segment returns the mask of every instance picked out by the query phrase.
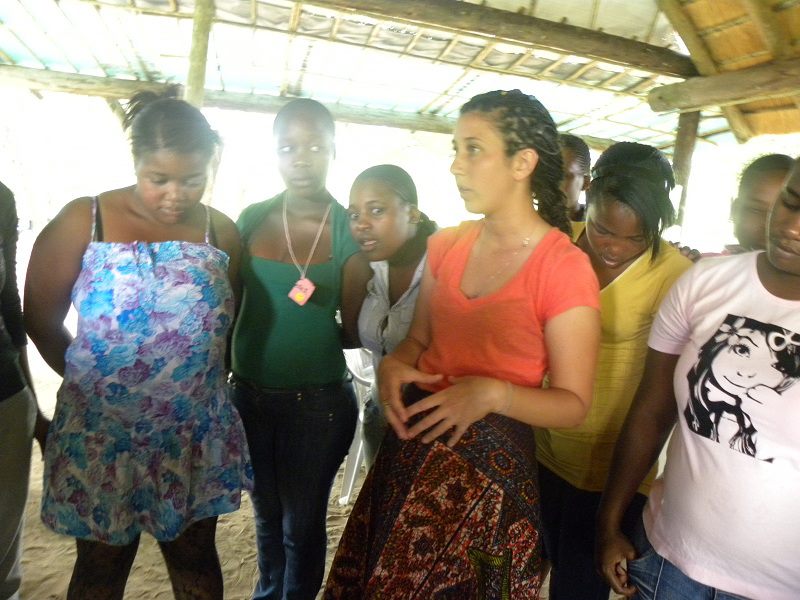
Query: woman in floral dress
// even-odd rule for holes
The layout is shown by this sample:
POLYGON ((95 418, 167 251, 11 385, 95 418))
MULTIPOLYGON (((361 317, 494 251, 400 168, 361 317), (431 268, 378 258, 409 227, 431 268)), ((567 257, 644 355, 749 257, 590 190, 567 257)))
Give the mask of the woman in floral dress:
POLYGON ((228 334, 235 312, 240 243, 234 223, 219 212, 200 203, 219 139, 199 110, 181 100, 143 92, 132 99, 125 124, 130 127, 137 184, 70 202, 39 236, 31 256, 25 289, 25 315, 27 331, 48 364, 64 378, 47 443, 42 516, 49 529, 77 538, 77 558, 67 598, 122 598, 142 530, 156 537, 164 555, 176 598, 222 599, 222 577, 214 542, 217 515, 238 510, 242 489, 250 487, 250 466, 242 424, 230 401, 226 381, 225 358, 228 334), (71 302, 78 314, 77 335, 73 338, 63 323, 71 302))

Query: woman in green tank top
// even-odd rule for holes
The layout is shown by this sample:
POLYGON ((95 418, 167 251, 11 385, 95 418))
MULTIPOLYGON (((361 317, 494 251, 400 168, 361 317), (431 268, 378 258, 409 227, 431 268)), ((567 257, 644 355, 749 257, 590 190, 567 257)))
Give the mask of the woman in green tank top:
POLYGON ((334 121, 326 108, 314 100, 302 99, 289 102, 276 116, 273 132, 277 146, 279 169, 287 189, 273 198, 247 207, 238 222, 246 250, 241 272, 244 286, 243 301, 233 338, 233 367, 236 405, 244 422, 253 463, 255 488, 252 495, 256 524, 259 576, 253 598, 276 600, 287 597, 314 600, 322 583, 326 545, 325 522, 327 503, 333 478, 350 445, 358 413, 350 383, 345 379, 346 369, 343 347, 358 347, 357 320, 371 271, 350 233, 346 211, 326 190, 327 169, 334 154, 334 121), (341 314, 341 326, 336 319, 337 309, 341 314))

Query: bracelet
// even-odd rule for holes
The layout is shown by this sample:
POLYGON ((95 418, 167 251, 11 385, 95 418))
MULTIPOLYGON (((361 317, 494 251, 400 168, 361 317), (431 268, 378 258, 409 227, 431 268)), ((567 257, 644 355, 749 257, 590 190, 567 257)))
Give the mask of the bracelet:
POLYGON ((508 411, 510 407, 512 402, 513 392, 513 386, 509 381, 505 381, 506 385, 506 400, 505 404, 502 409, 498 411, 498 414, 504 414, 508 411))

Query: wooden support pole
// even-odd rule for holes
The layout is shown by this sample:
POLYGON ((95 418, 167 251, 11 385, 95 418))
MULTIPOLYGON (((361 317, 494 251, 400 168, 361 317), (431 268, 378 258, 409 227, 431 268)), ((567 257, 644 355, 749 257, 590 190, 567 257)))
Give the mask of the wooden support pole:
POLYGON ((192 43, 189 58, 189 71, 187 77, 187 83, 185 91, 185 99, 199 108, 203 104, 205 88, 205 79, 210 31, 215 15, 215 0, 196 0, 193 24, 192 43))
POLYGON ((681 194, 677 214, 677 224, 682 225, 684 217, 692 157, 696 142, 700 118, 700 112, 680 113, 673 157, 673 168, 676 184, 682 186, 681 194))

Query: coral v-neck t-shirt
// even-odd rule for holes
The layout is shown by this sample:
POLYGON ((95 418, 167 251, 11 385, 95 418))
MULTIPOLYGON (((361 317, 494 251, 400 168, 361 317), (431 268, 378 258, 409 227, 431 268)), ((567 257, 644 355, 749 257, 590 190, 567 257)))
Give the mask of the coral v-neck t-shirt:
POLYGON ((552 229, 541 239, 519 271, 501 288, 485 296, 470 299, 461 291, 461 282, 471 250, 483 226, 483 221, 467 221, 456 227, 442 230, 428 239, 428 263, 435 282, 430 301, 431 341, 429 346, 420 356, 417 367, 424 372, 445 374, 442 382, 424 388, 434 391, 448 387, 447 376, 486 376, 509 381, 517 385, 540 387, 549 367, 543 330, 549 320, 572 308, 583 306, 599 309, 599 284, 586 255, 562 232, 552 229))

